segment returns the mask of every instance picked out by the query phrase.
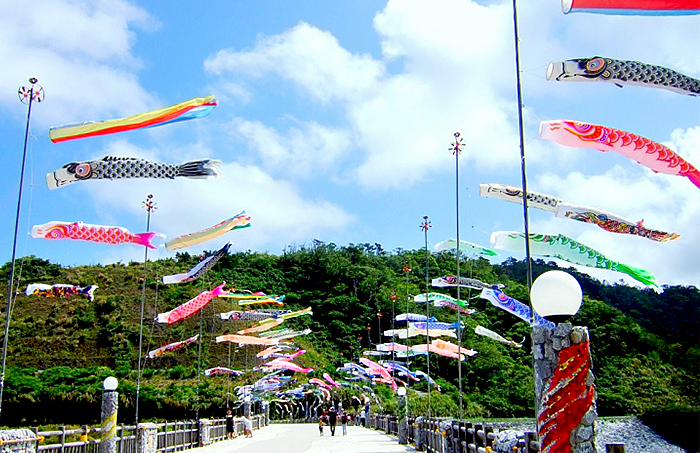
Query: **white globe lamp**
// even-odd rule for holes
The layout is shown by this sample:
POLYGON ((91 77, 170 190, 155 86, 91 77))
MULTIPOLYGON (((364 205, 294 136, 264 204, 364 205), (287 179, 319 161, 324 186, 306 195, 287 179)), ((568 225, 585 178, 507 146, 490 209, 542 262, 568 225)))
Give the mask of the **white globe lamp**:
POLYGON ((103 382, 103 387, 105 391, 114 391, 117 389, 118 385, 118 381, 115 377, 111 376, 106 378, 103 382))
POLYGON ((571 275, 565 272, 557 270, 542 273, 533 283, 530 294, 532 305, 535 311, 540 315, 546 318, 550 316, 567 317, 575 315, 578 311, 582 302, 582 290, 577 280, 571 275))

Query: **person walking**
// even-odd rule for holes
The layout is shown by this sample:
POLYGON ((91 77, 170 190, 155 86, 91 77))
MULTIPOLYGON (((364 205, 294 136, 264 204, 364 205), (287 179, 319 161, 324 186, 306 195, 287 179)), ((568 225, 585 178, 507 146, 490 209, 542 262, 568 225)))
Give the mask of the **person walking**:
POLYGON ((347 431, 348 415, 344 410, 340 415, 340 419, 342 428, 343 436, 347 435, 347 431))
POLYGON ((337 414, 334 407, 329 408, 329 424, 331 433, 331 437, 335 435, 335 430, 337 422, 337 414))
POLYGON ((233 413, 231 407, 227 410, 225 422, 226 420, 226 435, 227 439, 234 439, 235 437, 234 426, 234 418, 233 413))
POLYGON ((324 432, 323 427, 328 424, 328 418, 327 413, 324 409, 323 412, 320 418, 319 419, 319 427, 320 435, 323 436, 324 432))

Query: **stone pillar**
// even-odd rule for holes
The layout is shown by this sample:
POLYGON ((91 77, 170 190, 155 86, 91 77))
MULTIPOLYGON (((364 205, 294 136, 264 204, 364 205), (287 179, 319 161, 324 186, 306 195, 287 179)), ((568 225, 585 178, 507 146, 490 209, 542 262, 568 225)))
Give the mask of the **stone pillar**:
POLYGON ((137 431, 137 446, 138 448, 137 453, 155 453, 157 450, 157 437, 158 425, 151 423, 139 423, 137 431))
POLYGON ((444 420, 440 420, 438 425, 440 431, 442 442, 442 453, 454 453, 454 449, 453 434, 452 426, 453 424, 451 419, 444 420))
POLYGON ((398 443, 403 445, 408 443, 408 433, 407 414, 406 395, 399 395, 398 400, 398 443))
POLYGON ((206 446, 211 444, 210 429, 211 424, 212 424, 211 420, 205 419, 199 419, 199 446, 201 447, 206 446))
POLYGON ((423 427, 424 421, 424 417, 420 416, 415 419, 414 426, 414 436, 415 446, 416 450, 421 451, 425 448, 425 444, 427 440, 425 437, 424 426, 423 427))
POLYGON ((116 453, 116 442, 118 401, 118 392, 115 390, 104 390, 102 397, 101 408, 101 434, 100 453, 116 453))
POLYGON ((569 323, 556 324, 555 330, 545 326, 537 326, 532 329, 537 423, 538 435, 541 451, 554 451, 584 453, 595 453, 594 436, 594 423, 597 417, 595 402, 595 390, 588 332, 586 327, 573 326, 569 323))

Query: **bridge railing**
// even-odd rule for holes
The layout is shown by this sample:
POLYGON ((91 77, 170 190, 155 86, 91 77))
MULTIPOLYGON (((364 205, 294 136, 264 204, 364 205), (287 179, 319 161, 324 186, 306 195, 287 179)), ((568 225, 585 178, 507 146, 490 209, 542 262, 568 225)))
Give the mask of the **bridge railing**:
MULTIPOLYGON (((203 436, 211 443, 226 439, 226 425, 224 419, 215 419, 203 424, 202 421, 189 420, 154 424, 156 431, 156 448, 158 452, 175 452, 203 446, 203 436), (202 429, 207 429, 207 435, 203 435, 202 429)), ((41 431, 33 429, 36 438, 28 439, 35 443, 37 453, 99 453, 101 428, 85 426, 78 429, 67 429, 63 426, 57 430, 49 431, 41 431)), ((117 429, 116 442, 116 453, 137 453, 139 429, 135 426, 119 425, 117 429)), ((269 423, 264 415, 251 416, 253 430, 258 430, 269 423)), ((244 433, 244 423, 237 420, 234 424, 234 434, 240 435, 244 433)))
MULTIPOLYGON (((424 450, 430 453, 485 453, 489 451, 488 447, 492 447, 498 430, 484 425, 439 418, 417 418, 409 417, 407 421, 408 433, 408 442, 414 444, 418 450, 424 450)), ((394 416, 372 414, 367 423, 367 427, 384 431, 389 434, 398 436, 398 419, 394 416)), ((517 445, 519 453, 536 453, 540 451, 538 442, 534 433, 527 432, 517 445)))

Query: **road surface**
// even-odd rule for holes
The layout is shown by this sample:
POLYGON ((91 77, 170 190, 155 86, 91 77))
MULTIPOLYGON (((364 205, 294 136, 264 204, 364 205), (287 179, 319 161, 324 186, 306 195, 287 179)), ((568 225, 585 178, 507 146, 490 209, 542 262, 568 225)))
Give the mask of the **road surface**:
POLYGON ((223 440, 208 446, 192 449, 187 452, 194 453, 326 453, 375 453, 416 452, 412 445, 399 445, 396 437, 387 435, 382 432, 357 426, 347 426, 347 436, 342 436, 342 427, 338 425, 334 436, 330 435, 329 427, 324 427, 324 436, 320 436, 317 424, 272 424, 254 431, 252 438, 245 438, 241 435, 232 440, 223 440))

